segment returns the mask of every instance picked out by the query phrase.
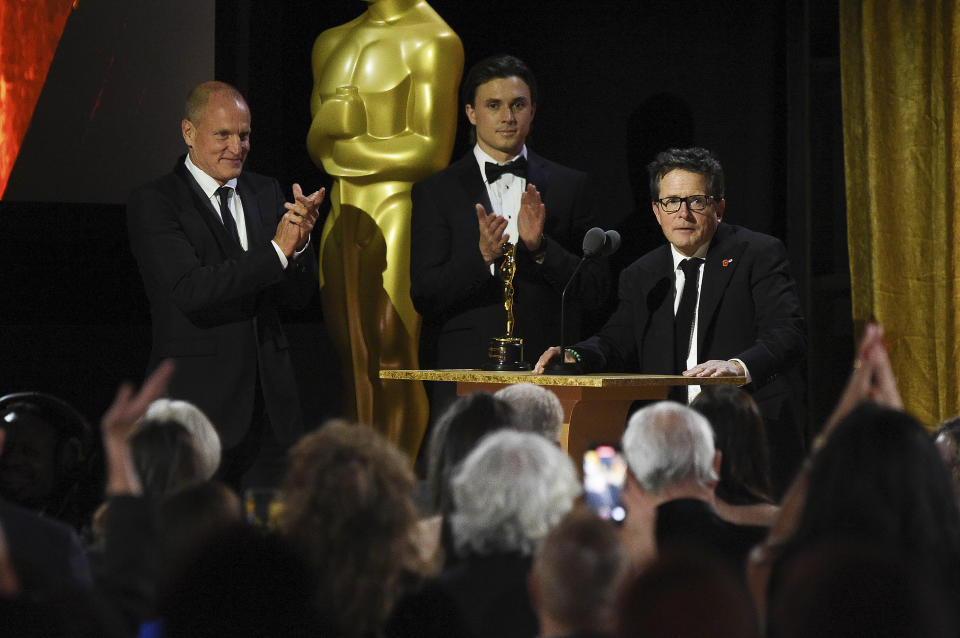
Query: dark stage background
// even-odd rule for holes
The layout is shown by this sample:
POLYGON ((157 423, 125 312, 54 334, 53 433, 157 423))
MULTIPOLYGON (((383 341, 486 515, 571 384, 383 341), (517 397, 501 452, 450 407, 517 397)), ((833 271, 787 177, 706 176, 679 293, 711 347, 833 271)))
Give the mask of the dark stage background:
MULTIPOLYGON (((727 172, 727 220, 775 235, 786 242, 807 314, 810 349, 806 365, 810 423, 817 424, 836 401, 852 352, 844 199, 836 2, 831 0, 618 2, 614 3, 530 0, 526 2, 437 0, 430 3, 463 39, 467 66, 491 53, 510 52, 526 60, 537 74, 541 96, 530 146, 551 159, 587 171, 598 185, 603 225, 620 229, 626 243, 614 263, 616 270, 663 240, 649 209, 645 165, 657 151, 672 145, 704 145, 717 151, 727 172)), ((3 303, 0 315, 0 393, 39 389, 62 396, 92 418, 104 410, 121 379, 141 379, 150 342, 148 310, 137 271, 127 248, 122 203, 131 187, 171 168, 180 149, 180 106, 187 90, 209 72, 240 87, 254 114, 249 169, 276 176, 285 187, 296 180, 310 190, 330 182, 310 161, 303 144, 309 124, 310 50, 316 34, 358 16, 367 5, 360 1, 219 1, 211 3, 145 2, 137 18, 117 23, 115 13, 101 9, 127 2, 87 1, 101 11, 72 15, 0 208, 3 303), (107 55, 87 55, 94 69, 76 70, 78 52, 90 52, 81 35, 99 42, 105 33, 121 33, 125 44, 107 55), (77 116, 103 95, 117 96, 94 126, 77 116), (65 162, 57 150, 68 149, 80 161, 65 162), (65 100, 64 86, 84 86, 65 100), (110 73, 118 64, 130 72, 110 73)), ((339 413, 340 382, 317 298, 308 311, 287 317, 308 416, 314 421, 339 413)), ((467 151, 465 118, 461 118, 454 158, 467 151)))

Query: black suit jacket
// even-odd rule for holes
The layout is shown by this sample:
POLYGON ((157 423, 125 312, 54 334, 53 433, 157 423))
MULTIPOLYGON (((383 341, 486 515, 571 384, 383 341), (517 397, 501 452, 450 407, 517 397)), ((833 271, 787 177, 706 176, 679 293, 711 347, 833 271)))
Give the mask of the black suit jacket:
POLYGON ((271 242, 285 203, 276 180, 248 172, 241 173, 236 187, 244 209, 249 249, 245 252, 226 230, 215 210, 180 159, 173 172, 134 191, 127 206, 127 222, 132 251, 138 263, 151 308, 153 342, 149 365, 150 370, 165 358, 175 359, 176 369, 168 390, 170 397, 188 400, 202 409, 215 425, 226 449, 238 444, 247 430, 252 416, 258 370, 265 404, 277 439, 284 445, 293 442, 303 431, 301 410, 287 343, 276 309, 280 304, 301 305, 307 302, 317 286, 317 264, 311 248, 290 261, 285 271, 271 242))
MULTIPOLYGON (((699 361, 739 358, 747 365, 753 380, 745 389, 751 392, 765 418, 773 462, 783 462, 773 472, 779 490, 803 455, 804 446, 801 424, 797 417, 798 367, 805 350, 805 330, 795 283, 790 274, 785 247, 776 238, 722 222, 718 227, 706 257, 700 295, 697 340, 699 361)), ((584 372, 625 371, 653 374, 679 374, 674 368, 674 268, 669 244, 649 252, 620 273, 618 308, 598 334, 573 346, 581 356, 584 372)))
MULTIPOLYGON (((420 360, 422 368, 478 368, 487 361, 486 351, 489 339, 504 335, 506 324, 502 282, 490 273, 478 250, 479 234, 475 205, 480 202, 489 213, 492 209, 476 158, 472 150, 446 169, 415 184, 412 191, 411 299, 423 319, 420 360)), ((545 230, 546 254, 542 264, 537 264, 522 242, 518 242, 515 286, 515 335, 524 338, 525 358, 534 362, 547 347, 560 343, 560 310, 562 290, 578 265, 584 233, 595 224, 586 174, 545 159, 528 150, 528 183, 536 186, 546 206, 545 230)), ((605 262, 593 259, 585 264, 568 294, 567 342, 577 339, 582 309, 600 306, 609 288, 605 262)))

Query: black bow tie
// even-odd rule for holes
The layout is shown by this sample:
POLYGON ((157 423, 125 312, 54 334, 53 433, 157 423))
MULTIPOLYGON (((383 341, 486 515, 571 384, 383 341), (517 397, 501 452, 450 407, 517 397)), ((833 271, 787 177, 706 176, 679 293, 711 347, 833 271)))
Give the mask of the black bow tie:
POLYGON ((488 183, 494 183, 504 174, 511 173, 519 177, 526 178, 527 174, 527 161, 525 157, 521 156, 515 160, 502 165, 491 162, 485 162, 485 170, 486 178, 488 183))

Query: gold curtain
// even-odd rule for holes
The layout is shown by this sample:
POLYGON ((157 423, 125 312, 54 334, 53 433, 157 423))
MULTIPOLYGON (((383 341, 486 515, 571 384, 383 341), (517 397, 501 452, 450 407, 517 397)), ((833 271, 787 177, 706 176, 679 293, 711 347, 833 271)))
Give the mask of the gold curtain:
POLYGON ((840 42, 846 194, 853 315, 856 326, 874 317, 884 325, 901 394, 908 410, 929 426, 960 412, 960 220, 958 196, 960 182, 960 0, 840 0, 840 42))

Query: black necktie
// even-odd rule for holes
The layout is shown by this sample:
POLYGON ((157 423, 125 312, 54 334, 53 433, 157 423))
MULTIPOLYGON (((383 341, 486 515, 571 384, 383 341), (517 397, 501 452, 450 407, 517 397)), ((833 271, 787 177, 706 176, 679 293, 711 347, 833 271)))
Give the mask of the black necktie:
POLYGON ((234 239, 240 244, 240 239, 236 223, 229 207, 229 202, 233 192, 232 187, 224 186, 217 189, 216 193, 219 199, 222 223, 234 239))
POLYGON ((502 165, 491 162, 485 162, 485 172, 488 183, 493 183, 499 179, 503 174, 511 173, 519 177, 526 178, 527 174, 527 162, 525 157, 521 156, 513 161, 502 165))
POLYGON ((687 369, 686 362, 690 349, 693 337, 692 332, 698 296, 698 272, 703 259, 691 258, 681 262, 680 267, 684 274, 685 278, 684 286, 675 318, 675 367, 677 375, 687 369))

